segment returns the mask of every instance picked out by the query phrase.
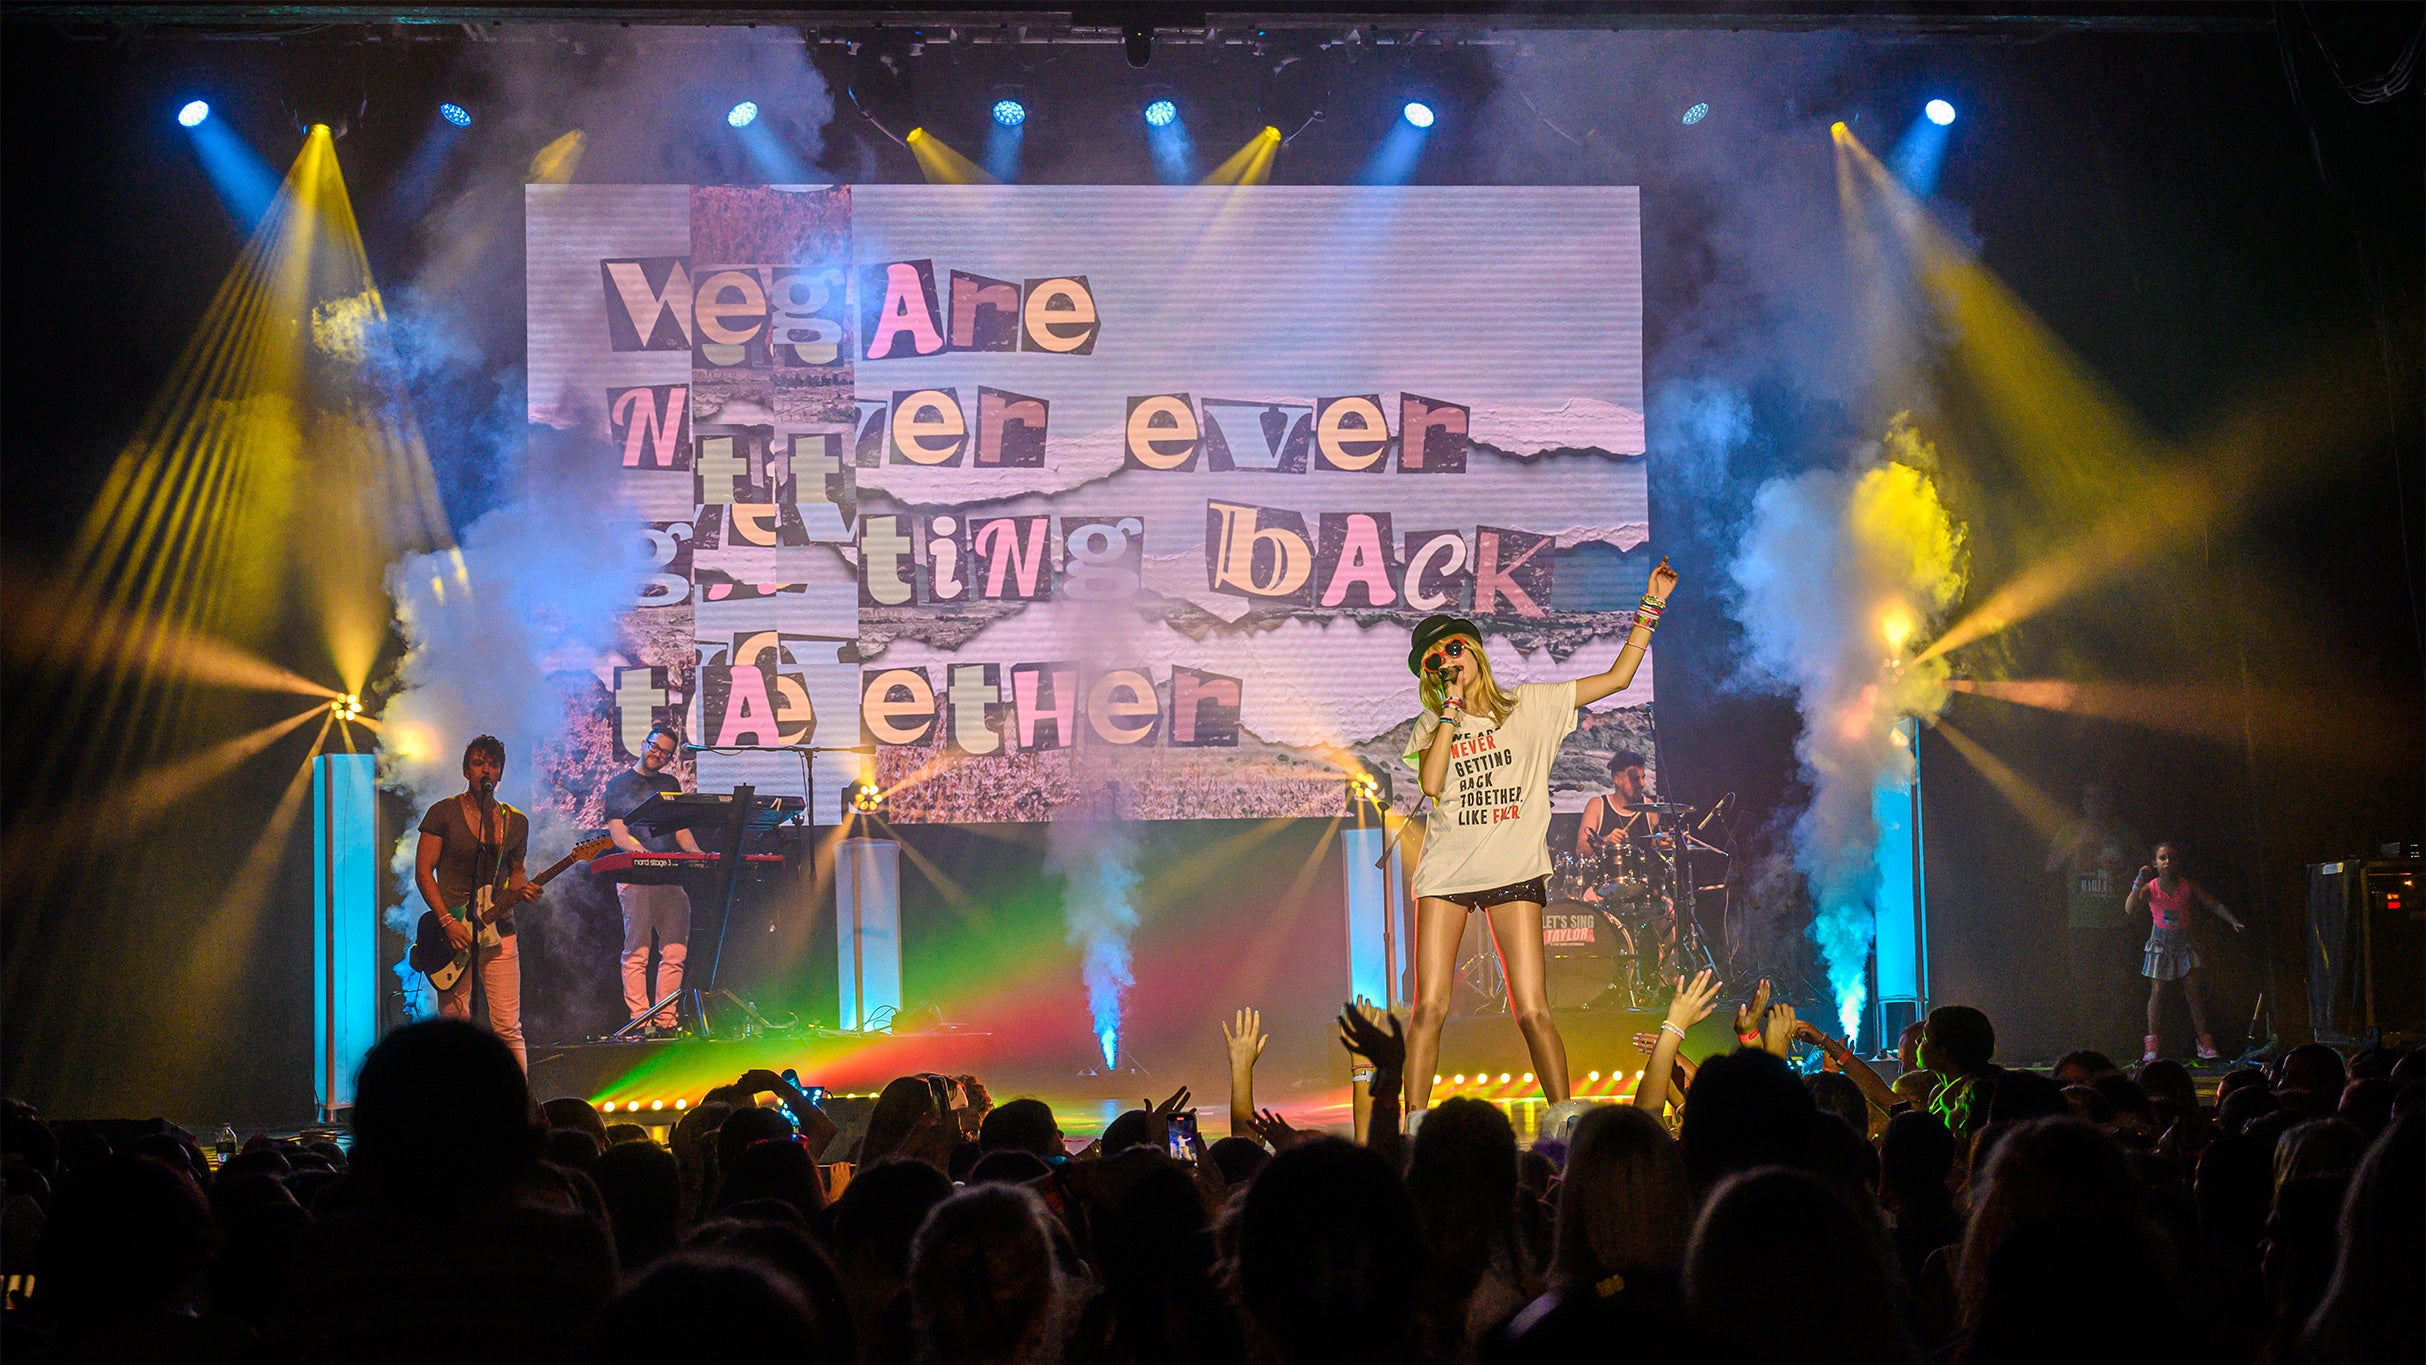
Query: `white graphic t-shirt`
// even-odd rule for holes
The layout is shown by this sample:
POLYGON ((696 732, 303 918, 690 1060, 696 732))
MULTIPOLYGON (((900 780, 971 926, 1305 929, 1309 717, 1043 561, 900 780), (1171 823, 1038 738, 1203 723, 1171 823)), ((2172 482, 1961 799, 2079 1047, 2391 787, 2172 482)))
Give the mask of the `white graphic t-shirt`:
MULTIPOLYGON (((1552 809, 1547 780, 1561 741, 1576 728, 1575 684, 1571 682, 1518 685, 1516 706, 1497 728, 1484 716, 1464 715, 1454 740, 1437 812, 1432 817, 1412 883, 1416 896, 1437 896, 1494 889, 1547 874, 1551 867, 1546 838, 1552 809)), ((1428 712, 1419 717, 1407 760, 1418 769, 1441 721, 1428 712)))

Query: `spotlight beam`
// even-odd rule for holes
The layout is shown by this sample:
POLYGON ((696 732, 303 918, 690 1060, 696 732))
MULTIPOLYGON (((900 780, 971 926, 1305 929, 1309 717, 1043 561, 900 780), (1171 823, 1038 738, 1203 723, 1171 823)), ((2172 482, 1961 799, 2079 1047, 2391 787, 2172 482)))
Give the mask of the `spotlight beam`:
POLYGON ((904 140, 916 159, 922 173, 930 184, 998 184, 1000 180, 921 127, 911 129, 904 140))
POLYGON ((1220 164, 1199 183, 1206 185, 1239 185, 1268 183, 1270 166, 1282 139, 1277 127, 1267 126, 1220 164))
POLYGON ((1955 679, 1947 685, 1954 691, 2018 706, 2119 723, 2224 744, 2250 743, 2352 764, 2386 763, 2400 760, 2400 719, 2395 707, 2380 700, 2345 692, 2245 689, 2233 683, 2146 683, 1955 679), (2252 716, 2265 716, 2264 725, 2251 724, 2252 716))
POLYGON ((2007 799, 2042 838, 2052 843, 2068 827, 2072 816, 2065 807, 1941 715, 1935 723, 1933 732, 1942 737, 2007 799))
POLYGON ((17 606, 0 625, 0 638, 10 658, 36 668, 117 675, 136 668, 148 676, 230 688, 336 699, 338 692, 223 641, 182 628, 173 622, 104 607, 81 609, 51 584, 29 589, 11 587, 7 596, 17 606))
POLYGON ((175 805, 314 718, 328 716, 326 705, 318 705, 172 762, 140 772, 119 785, 59 811, 46 820, 24 822, 9 832, 1 856, 13 870, 37 864, 46 868, 84 851, 95 841, 114 841, 149 825, 175 805))
POLYGON ((1867 210, 1854 202, 1856 180, 1873 192, 1914 279, 1953 337, 1950 357, 2016 475, 2017 489, 2038 501, 2046 527, 2091 529, 2056 540, 2054 547, 1989 594, 1920 653, 1915 662, 1934 660, 2097 587, 2115 582, 2181 545, 2181 525, 2217 526, 2245 515, 2268 485, 2309 468, 2308 453, 2330 450, 2351 432, 2355 415, 2335 368, 2320 364, 2294 384, 2272 386, 2266 408, 2250 407, 2187 448, 2154 435, 2110 386, 1940 226, 1907 188, 1840 123, 1832 128, 1840 159, 1840 194, 1857 258, 1870 246, 1867 210))
POLYGON ((313 763, 322 751, 335 717, 324 713, 319 733, 274 805, 269 818, 215 901, 210 926, 190 941, 181 996, 211 988, 212 983, 227 979, 215 970, 233 956, 242 956, 260 927, 260 911, 268 899, 311 779, 313 763))

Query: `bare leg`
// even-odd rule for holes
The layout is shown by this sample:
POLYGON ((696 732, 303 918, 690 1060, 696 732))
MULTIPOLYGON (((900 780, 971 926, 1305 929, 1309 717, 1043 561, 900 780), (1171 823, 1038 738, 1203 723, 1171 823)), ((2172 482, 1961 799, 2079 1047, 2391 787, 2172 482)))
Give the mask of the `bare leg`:
POLYGON ((1510 902, 1491 907, 1487 913, 1506 979, 1511 1011, 1524 1037, 1546 1099, 1554 1104, 1569 1097, 1568 1064, 1561 1039, 1546 1002, 1542 904, 1530 902, 1510 902))
POLYGON ((1407 1044, 1404 1083, 1406 1110, 1410 1114, 1426 1109, 1438 1059, 1439 1039, 1448 1012, 1456 965, 1456 953, 1464 930, 1467 911, 1455 902, 1427 896, 1417 902, 1417 987, 1407 1044))
POLYGON ((2150 992, 2146 1007, 2146 1033, 2152 1037, 2158 1035, 2161 1015, 2163 981, 2151 979, 2150 992))
POLYGON ((2197 979, 2198 973, 2194 970, 2182 976, 2180 983, 2196 1035, 2204 1040, 2209 1032, 2197 979))

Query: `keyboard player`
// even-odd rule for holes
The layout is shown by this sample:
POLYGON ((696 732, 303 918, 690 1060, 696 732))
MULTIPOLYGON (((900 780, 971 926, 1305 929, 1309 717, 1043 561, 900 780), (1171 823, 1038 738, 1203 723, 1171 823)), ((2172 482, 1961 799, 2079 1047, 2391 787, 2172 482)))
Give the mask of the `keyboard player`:
MULTIPOLYGON (((691 915, 687 893, 679 884, 637 884, 626 882, 617 886, 623 921, 622 991, 629 1017, 637 1021, 655 1000, 670 996, 681 987, 691 915), (659 968, 654 986, 648 979, 648 955, 653 935, 659 950, 659 968)), ((645 836, 627 826, 624 818, 657 794, 681 792, 681 784, 668 768, 679 751, 679 734, 671 725, 660 725, 650 730, 636 764, 610 780, 602 796, 609 834, 618 849, 633 852, 703 852, 688 829, 645 836)), ((670 1002, 645 1029, 650 1036, 667 1036, 677 1031, 678 1019, 670 1002)))

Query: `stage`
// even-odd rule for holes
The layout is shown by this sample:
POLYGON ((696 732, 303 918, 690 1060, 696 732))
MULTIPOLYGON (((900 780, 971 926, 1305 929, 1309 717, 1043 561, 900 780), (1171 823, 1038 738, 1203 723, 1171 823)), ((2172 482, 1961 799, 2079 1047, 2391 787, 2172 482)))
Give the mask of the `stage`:
MULTIPOLYGON (((241 9, 133 46, 87 41, 117 24, 11 27, 19 131, 100 89, 123 101, 11 146, 15 348, 7 750, 31 798, 11 812, 7 1091, 53 1111, 287 1123, 339 1109, 366 1048, 433 1001, 399 962, 425 901, 414 860, 422 822, 464 795, 467 746, 489 735, 535 873, 614 821, 606 796, 659 732, 679 788, 797 802, 781 875, 756 878, 726 916, 712 877, 690 894, 687 971, 795 1026, 782 1039, 536 1052, 543 1087, 669 1102, 705 1087, 739 1046, 863 1087, 932 1064, 1078 1103, 1089 1067, 1219 1090, 1223 1018, 1262 1011, 1266 1098, 1335 1106, 1346 1071, 1329 1022, 1347 999, 1411 1000, 1421 837, 1510 824, 1567 858, 1590 806, 1656 814, 1675 842, 1619 876, 1636 942, 1692 909, 1731 1003, 1762 977, 1868 1051, 1933 1003, 1974 1004, 1995 1020, 2002 1062, 2137 1049, 2147 911, 2124 903, 2158 836, 2233 920, 2195 915, 2207 1018, 2227 1045, 2416 1029, 2418 775, 2416 413, 2414 184, 2363 205, 2344 180, 2415 159, 2411 121, 2318 134, 2281 105, 2216 94, 2286 69, 2261 21, 2019 45, 1967 66, 1876 24, 1755 32, 1545 26, 1516 44, 1488 20, 1157 28, 1151 85, 1091 23, 943 24, 913 41, 894 20, 560 25, 325 25, 307 41, 241 9), (1473 735, 1423 817, 1411 755, 1445 704, 1411 645, 1433 617, 1459 618, 1495 689, 1547 699, 1585 679, 1539 773, 1516 785, 1473 735), (147 305, 134 349, 65 319, 123 279, 147 305)), ((614 884, 574 867, 518 916, 523 1036, 588 1040, 620 1024, 626 927, 614 884)), ((1521 1089, 1529 1064, 1513 1026, 1459 993, 1439 1069, 1521 1089)), ((1578 1081, 1636 1071, 1649 1012, 1560 1011, 1578 1081)), ((2167 988, 2164 1050, 2188 1052, 2187 1010, 2167 988)))

